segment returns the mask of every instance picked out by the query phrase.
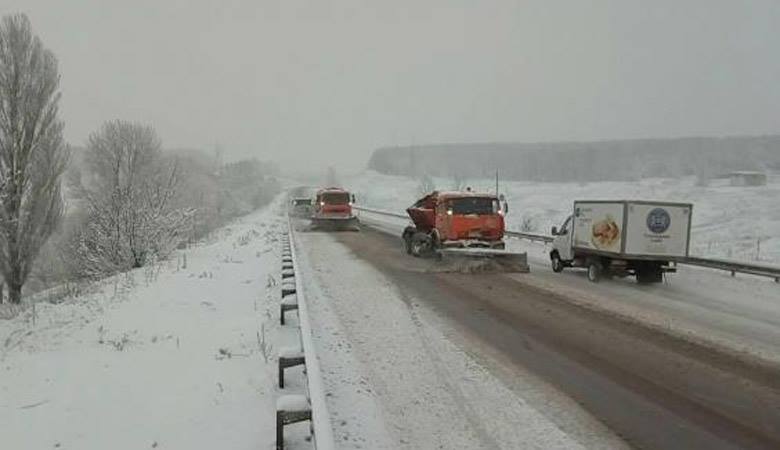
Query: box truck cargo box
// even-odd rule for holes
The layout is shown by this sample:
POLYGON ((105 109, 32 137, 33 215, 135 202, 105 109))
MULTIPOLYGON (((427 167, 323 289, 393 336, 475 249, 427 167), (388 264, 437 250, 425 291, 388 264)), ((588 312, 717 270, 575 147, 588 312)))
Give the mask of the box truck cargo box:
POLYGON ((573 245, 575 249, 625 257, 670 258, 682 258, 688 256, 691 224, 692 205, 680 203, 633 201, 578 201, 574 203, 573 245))
POLYGON ((572 215, 565 221, 560 230, 553 226, 553 244, 550 254, 553 271, 560 272, 566 267, 588 267, 588 279, 596 281, 602 272, 618 276, 635 275, 640 282, 662 282, 663 273, 674 272, 676 268, 675 262, 688 256, 693 205, 684 203, 637 201, 575 201, 572 215))

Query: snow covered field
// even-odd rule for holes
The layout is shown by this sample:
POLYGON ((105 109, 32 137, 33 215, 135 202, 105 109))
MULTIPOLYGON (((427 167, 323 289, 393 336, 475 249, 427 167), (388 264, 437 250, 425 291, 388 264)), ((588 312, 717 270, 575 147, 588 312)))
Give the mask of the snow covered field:
MULTIPOLYGON (((12 320, 0 320, 0 445, 5 449, 130 449, 153 448, 180 449, 268 449, 273 447, 276 388, 276 351, 290 339, 278 324, 280 252, 277 240, 287 223, 279 213, 280 199, 275 204, 214 232, 207 242, 180 252, 178 256, 157 266, 137 270, 100 283, 93 292, 57 305, 39 303, 12 320)), ((291 433, 292 444, 303 443, 304 434, 291 433)), ((298 377, 290 375, 291 389, 301 388, 298 377)))
MULTIPOLYGON (((780 197, 780 175, 769 176, 768 185, 760 187, 731 187, 724 181, 716 180, 709 186, 697 186, 694 177, 679 179, 645 179, 637 182, 559 183, 501 182, 500 189, 506 195, 510 208, 507 220, 509 229, 530 231, 547 234, 553 225, 559 226, 570 212, 574 199, 645 199, 689 202, 694 205, 691 255, 749 261, 780 263, 780 209, 777 202, 780 197)), ((401 212, 420 196, 420 180, 404 177, 383 175, 370 170, 344 180, 344 185, 357 194, 359 203, 365 206, 401 212)), ((467 184, 477 190, 495 190, 495 180, 467 180, 467 184)), ((432 183, 439 189, 452 189, 453 179, 434 178, 432 183)))

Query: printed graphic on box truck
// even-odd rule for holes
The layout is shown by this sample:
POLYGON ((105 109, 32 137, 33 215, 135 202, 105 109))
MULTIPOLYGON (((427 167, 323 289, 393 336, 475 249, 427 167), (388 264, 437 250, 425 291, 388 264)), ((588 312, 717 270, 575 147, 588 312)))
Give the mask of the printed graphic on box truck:
POLYGON ((674 256, 681 257, 687 256, 689 226, 691 210, 689 206, 679 205, 658 205, 631 203, 628 207, 628 223, 626 231, 626 247, 625 252, 629 254, 674 256))
POLYGON ((620 252, 622 243, 623 204, 619 203, 577 203, 575 206, 574 247, 586 248, 611 252, 620 252))

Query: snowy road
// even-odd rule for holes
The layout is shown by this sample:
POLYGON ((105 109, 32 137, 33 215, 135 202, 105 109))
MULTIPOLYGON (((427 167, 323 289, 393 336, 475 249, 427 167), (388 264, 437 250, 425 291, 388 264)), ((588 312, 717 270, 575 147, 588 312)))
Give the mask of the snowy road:
POLYGON ((330 233, 300 232, 298 239, 303 251, 300 260, 306 280, 307 298, 312 313, 315 336, 328 390, 334 428, 340 448, 393 449, 397 448, 420 449, 438 448, 451 449, 545 449, 626 448, 625 444, 574 402, 528 372, 495 359, 496 367, 488 368, 481 364, 483 345, 442 319, 413 293, 398 289, 390 279, 369 265, 355 259, 347 248, 337 242, 330 233))
MULTIPOLYGON (((529 421, 495 416, 495 411, 510 415, 523 410, 533 410, 540 423, 565 434, 560 446, 598 448, 620 444, 568 398, 573 398, 631 444, 646 448, 775 448, 779 443, 780 390, 776 359, 773 286, 741 295, 736 302, 707 302, 709 292, 727 297, 734 294, 713 284, 686 303, 689 280, 680 289, 671 289, 664 307, 649 308, 646 304, 663 297, 653 290, 669 288, 663 285, 648 290, 620 282, 589 286, 579 274, 553 275, 537 264, 530 275, 474 276, 429 272, 424 262, 402 254, 397 238, 366 229, 361 233, 321 234, 303 233, 314 273, 328 308, 343 328, 334 330, 343 348, 331 349, 334 360, 348 353, 363 369, 352 375, 356 383, 367 383, 373 394, 365 394, 364 401, 377 403, 386 417, 374 420, 380 424, 401 422, 382 432, 391 437, 415 435, 408 430, 420 428, 419 436, 437 436, 427 428, 442 423, 425 415, 426 410, 469 432, 457 440, 472 448, 518 448, 546 447, 551 444, 532 440, 555 435, 537 430, 516 431, 529 421), (469 371, 435 362, 448 359, 447 347, 471 360, 465 367, 476 367, 494 385, 506 390, 486 403, 499 406, 492 410, 480 408, 480 401, 458 396, 466 390, 459 384, 469 371), (392 352, 372 352, 372 348, 406 348, 405 358, 395 359, 392 352), (429 386, 435 393, 427 397, 397 380, 412 381, 411 386, 429 386), (422 398, 422 417, 410 412, 408 399, 422 398), (376 304, 406 305, 393 314, 377 308, 376 304), (442 342, 435 351, 419 342, 442 342), (466 411, 457 412, 446 405, 467 405, 466 411), (500 431, 510 423, 516 435, 500 431), (551 385, 569 396, 551 394, 551 385), (496 403, 514 398, 516 403, 496 403), (371 281, 379 272, 382 281, 371 281)), ((355 389, 346 383, 342 390, 347 394, 355 389)), ((481 385, 475 392, 492 392, 481 385)), ((452 443, 434 440, 448 448, 452 443)))
MULTIPOLYGON (((696 341, 742 353, 747 353, 780 365, 780 286, 766 278, 743 275, 733 278, 727 272, 681 265, 678 273, 668 275, 663 285, 638 285, 632 278, 605 280, 597 284, 587 281, 583 270, 567 269, 560 275, 551 271, 549 260, 549 248, 545 244, 510 238, 507 243, 510 251, 527 252, 531 272, 530 276, 511 276, 542 289, 552 290, 594 308, 598 308, 638 320, 696 341)), ((361 219, 364 223, 393 235, 399 235, 407 221, 363 213, 361 219)))

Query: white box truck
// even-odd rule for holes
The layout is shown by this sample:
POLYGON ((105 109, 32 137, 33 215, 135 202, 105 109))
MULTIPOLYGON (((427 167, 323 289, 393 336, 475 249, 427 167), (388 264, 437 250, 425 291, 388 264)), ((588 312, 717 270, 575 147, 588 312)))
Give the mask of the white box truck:
POLYGON ((552 267, 555 272, 560 272, 566 267, 586 267, 589 281, 597 282, 601 275, 636 276, 638 283, 662 282, 664 272, 676 272, 676 261, 688 256, 693 205, 684 203, 618 200, 606 201, 574 201, 573 212, 559 229, 552 227, 553 242, 550 254, 552 267))

